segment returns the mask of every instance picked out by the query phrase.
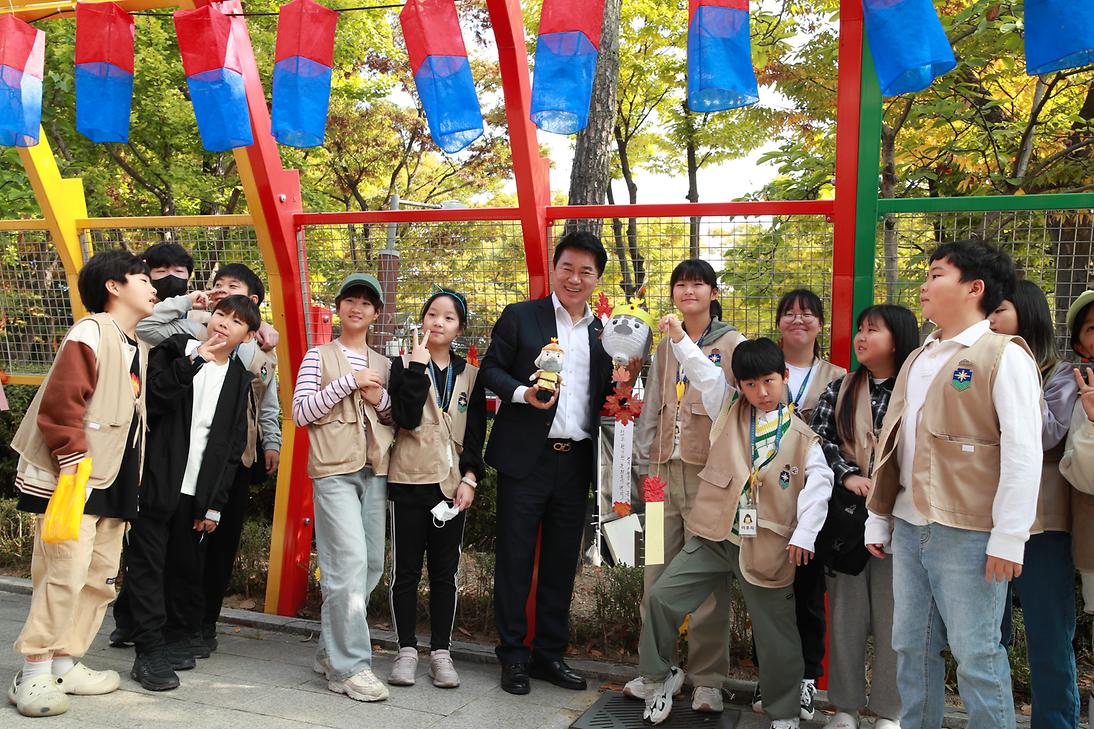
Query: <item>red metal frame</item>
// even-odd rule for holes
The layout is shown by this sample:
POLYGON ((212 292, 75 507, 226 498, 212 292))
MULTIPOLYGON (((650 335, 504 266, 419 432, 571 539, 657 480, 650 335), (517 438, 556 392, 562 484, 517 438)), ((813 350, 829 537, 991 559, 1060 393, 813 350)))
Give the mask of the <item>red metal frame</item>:
POLYGON ((667 217, 718 216, 833 215, 834 207, 832 200, 807 200, 803 201, 751 201, 733 202, 608 205, 551 206, 547 208, 547 217, 550 222, 573 218, 624 218, 629 217, 644 218, 667 217))

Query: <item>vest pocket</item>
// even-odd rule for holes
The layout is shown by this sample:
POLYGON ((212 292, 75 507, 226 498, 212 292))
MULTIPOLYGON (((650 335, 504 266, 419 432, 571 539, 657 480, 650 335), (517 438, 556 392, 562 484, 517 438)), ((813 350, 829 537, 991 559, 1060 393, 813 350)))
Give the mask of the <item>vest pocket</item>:
POLYGON ((795 568, 789 559, 786 551, 790 535, 784 534, 785 527, 760 518, 758 525, 757 536, 750 538, 741 538, 742 566, 755 583, 766 587, 780 587, 793 583, 795 568))
POLYGON ((974 517, 976 523, 985 521, 991 523, 991 509, 1000 474, 1000 444, 973 437, 938 434, 930 434, 931 454, 929 487, 927 498, 932 506, 944 512, 974 517))

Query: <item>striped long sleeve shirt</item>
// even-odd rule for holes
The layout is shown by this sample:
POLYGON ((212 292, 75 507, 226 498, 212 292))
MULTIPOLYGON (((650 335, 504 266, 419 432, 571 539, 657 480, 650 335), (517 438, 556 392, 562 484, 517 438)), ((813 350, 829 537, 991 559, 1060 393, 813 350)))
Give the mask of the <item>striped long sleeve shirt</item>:
MULTIPOLYGON (((321 361, 317 347, 308 350, 301 363, 294 391, 292 409, 294 422, 301 427, 311 424, 328 414, 341 400, 352 395, 358 388, 353 374, 348 374, 330 382, 325 387, 321 387, 321 361)), ((393 424, 391 409, 391 400, 385 387, 376 410, 379 421, 387 426, 393 424)), ((342 351, 354 372, 368 367, 368 359, 366 355, 342 347, 342 351)))

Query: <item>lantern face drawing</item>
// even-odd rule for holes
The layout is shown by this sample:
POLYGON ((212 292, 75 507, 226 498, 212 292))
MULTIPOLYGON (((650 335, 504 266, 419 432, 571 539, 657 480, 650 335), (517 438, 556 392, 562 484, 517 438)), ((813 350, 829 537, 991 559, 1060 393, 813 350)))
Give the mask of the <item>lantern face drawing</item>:
POLYGON ((757 103, 759 99, 757 82, 752 64, 750 37, 750 18, 748 0, 689 0, 688 52, 688 108, 695 112, 711 112, 741 107, 757 103))
POLYGON ((446 153, 454 153, 466 147, 483 134, 483 120, 460 27, 454 0, 408 0, 400 14, 400 20, 416 86, 433 140, 446 153))
POLYGON ((128 142, 134 79, 134 20, 114 3, 78 3, 76 11, 75 75, 77 131, 95 143, 128 142))
POLYGON ((1071 0, 1025 0, 1025 16, 1024 24, 1027 71, 1028 75, 1037 75, 1094 64, 1094 3, 1071 0))
POLYGON ((0 16, 0 145, 6 146, 29 147, 38 144, 41 119, 42 83, 44 64, 44 32, 35 28, 11 15, 0 16))
POLYGON ((195 10, 179 10, 173 16, 189 90, 203 146, 207 151, 218 152, 252 144, 253 140, 242 69, 237 54, 231 19, 209 5, 195 10))
POLYGON ((272 133, 280 144, 301 148, 315 147, 323 144, 330 96, 337 13, 310 0, 294 0, 280 8, 272 87, 272 107, 271 111, 272 133))
POLYGON ((938 77, 953 69, 956 63, 950 44, 931 0, 864 0, 864 22, 867 38, 883 95, 890 96, 925 89, 938 77))
POLYGON ((544 0, 536 48, 530 117, 539 128, 549 132, 568 135, 577 133, 587 125, 602 28, 604 5, 603 0, 544 0))

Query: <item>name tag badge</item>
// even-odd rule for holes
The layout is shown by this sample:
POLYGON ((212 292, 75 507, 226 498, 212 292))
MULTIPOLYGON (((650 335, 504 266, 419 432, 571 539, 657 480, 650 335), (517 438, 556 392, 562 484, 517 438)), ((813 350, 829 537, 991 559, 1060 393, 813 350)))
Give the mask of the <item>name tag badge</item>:
POLYGON ((756 508, 741 507, 739 510, 738 521, 738 532, 741 537, 757 537, 757 525, 758 517, 756 508))

